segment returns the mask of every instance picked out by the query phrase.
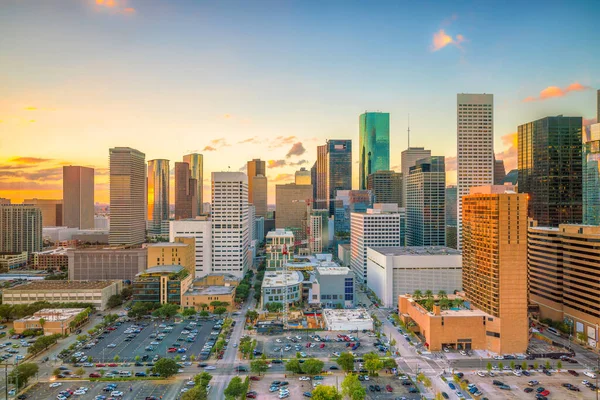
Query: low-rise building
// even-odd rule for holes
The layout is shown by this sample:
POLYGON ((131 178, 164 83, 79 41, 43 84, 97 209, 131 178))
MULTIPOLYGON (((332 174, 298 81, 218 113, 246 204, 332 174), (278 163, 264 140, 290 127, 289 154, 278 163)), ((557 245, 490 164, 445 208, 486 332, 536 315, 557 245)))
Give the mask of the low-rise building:
POLYGON ((196 288, 200 288, 212 286, 232 286, 237 287, 242 279, 232 274, 223 273, 221 274, 215 273, 211 273, 194 279, 192 285, 196 288))
POLYGON ((63 267, 68 267, 68 263, 67 248, 63 247, 59 247, 39 252, 32 253, 32 260, 33 268, 38 269, 53 269, 57 270, 63 267))
POLYGON ((328 330, 337 331, 352 331, 373 330, 373 320, 370 316, 367 310, 363 309, 342 310, 332 309, 323 309, 323 316, 328 330))
POLYGON ((74 321, 77 316, 86 310, 82 308, 67 308, 63 309, 43 309, 30 316, 20 319, 14 321, 13 326, 15 333, 20 334, 27 330, 43 330, 44 335, 61 334, 68 334, 77 327, 71 326, 71 322, 74 321))
POLYGON ((56 281, 44 280, 42 281, 34 281, 8 289, 4 289, 2 302, 5 304, 29 304, 40 301, 44 301, 52 303, 71 303, 76 302, 93 304, 95 308, 101 311, 105 310, 109 298, 113 295, 121 293, 123 286, 122 281, 88 281, 84 282, 70 281, 56 281))
POLYGON ((100 280, 121 280, 132 281, 137 274, 147 269, 147 250, 140 248, 127 249, 123 248, 105 248, 103 249, 76 249, 67 251, 68 263, 69 280, 95 281, 100 280))
POLYGON ((304 279, 302 272, 298 271, 290 271, 285 274, 281 271, 267 271, 265 274, 262 285, 261 294, 261 308, 265 308, 267 304, 272 302, 285 304, 285 302, 292 303, 298 302, 302 300, 302 283, 304 279), (285 297, 286 287, 287 285, 287 301, 285 297))
POLYGON ((451 248, 439 246, 421 247, 376 247, 367 249, 367 270, 369 278, 368 285, 370 289, 374 291, 384 307, 396 308, 398 296, 402 294, 411 294, 417 290, 424 292, 430 290, 435 294, 442 290, 449 294, 462 289, 462 259, 461 252, 451 248))
POLYGON ((12 269, 21 267, 27 265, 28 255, 27 250, 22 252, 4 252, 0 253, 0 272, 7 272, 12 269))
POLYGON ((341 265, 350 268, 351 264, 351 247, 350 243, 341 243, 343 244, 338 244, 338 257, 341 262, 341 265))
POLYGON ((309 301, 313 302, 318 299, 322 306, 330 308, 338 307, 343 308, 354 308, 354 298, 355 289, 354 274, 349 268, 340 266, 332 262, 327 265, 323 263, 315 269, 315 281, 312 285, 312 289, 309 295, 309 301))
POLYGON ((193 274, 182 266, 178 265, 163 265, 150 268, 143 272, 137 274, 133 282, 133 302, 150 302, 163 304, 167 303, 181 305, 183 295, 192 284, 193 274))
POLYGON ((207 309, 207 310, 212 312, 216 308, 221 306, 215 306, 213 302, 229 303, 226 307, 228 311, 233 311, 235 308, 235 296, 236 286, 214 286, 198 287, 192 286, 183 294, 181 306, 185 308, 193 308, 197 310, 207 309))
POLYGON ((283 229, 277 229, 274 231, 267 232, 266 239, 267 270, 272 271, 280 270, 282 268, 284 257, 284 248, 286 251, 285 257, 293 258, 294 251, 293 247, 294 241, 294 233, 291 231, 283 229))
POLYGON ((180 265, 187 269, 193 276, 195 272, 195 239, 192 237, 175 237, 173 242, 162 242, 149 244, 145 245, 148 252, 148 269, 154 266, 167 265, 180 265))

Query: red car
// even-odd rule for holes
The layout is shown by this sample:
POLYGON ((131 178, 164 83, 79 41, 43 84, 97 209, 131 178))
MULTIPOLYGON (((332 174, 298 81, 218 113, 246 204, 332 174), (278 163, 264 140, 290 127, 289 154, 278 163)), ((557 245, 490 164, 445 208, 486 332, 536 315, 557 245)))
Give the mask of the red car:
POLYGON ((258 397, 255 394, 249 393, 246 396, 246 398, 256 399, 258 397))
POLYGON ((260 381, 260 377, 256 376, 250 376, 250 380, 255 381, 260 381))
POLYGON ((106 365, 109 367, 116 367, 119 365, 116 363, 110 363, 106 365))
POLYGON ((323 343, 321 343, 320 346, 321 349, 325 347, 325 344, 323 343))
POLYGON ((99 367, 104 367, 107 366, 103 363, 98 363, 94 366, 99 367))
POLYGON ((386 389, 388 392, 393 392, 393 388, 389 385, 388 386, 387 384, 386 389))
POLYGON ((540 393, 542 396, 547 396, 551 393, 550 392, 549 390, 545 390, 540 393))
POLYGON ((172 347, 171 349, 170 347, 167 351, 170 353, 174 353, 178 350, 177 349, 172 347))
POLYGON ((91 378, 99 378, 102 376, 98 373, 92 372, 94 373, 90 373, 89 376, 91 378))
POLYGON ((114 327, 108 327, 107 330, 109 331, 113 331, 117 329, 114 327))

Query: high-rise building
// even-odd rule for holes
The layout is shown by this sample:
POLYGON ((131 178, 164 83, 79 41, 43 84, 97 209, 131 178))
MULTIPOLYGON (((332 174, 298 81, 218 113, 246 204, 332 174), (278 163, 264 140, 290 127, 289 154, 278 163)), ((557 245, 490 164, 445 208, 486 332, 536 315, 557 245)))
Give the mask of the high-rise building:
POLYGON ((374 197, 374 201, 378 203, 396 203, 400 208, 402 204, 403 174, 393 171, 381 170, 370 174, 367 178, 367 189, 371 191, 374 197))
POLYGON ((198 187, 196 179, 191 177, 191 171, 188 163, 184 162, 175 162, 175 210, 174 214, 175 220, 193 218, 198 215, 197 209, 198 205, 197 196, 197 192, 198 187))
POLYGON ((102 249, 94 248, 89 248, 85 249, 70 249, 67 251, 68 263, 68 280, 85 281, 126 280, 131 281, 135 278, 136 274, 143 272, 147 267, 147 249, 137 248, 126 249, 106 248, 102 249))
POLYGON ((27 204, 32 205, 39 207, 42 213, 42 219, 43 227, 50 227, 63 226, 63 200, 57 200, 39 199, 35 198, 33 199, 27 199, 23 200, 23 204, 27 204))
POLYGON ((308 247, 311 254, 321 253, 325 250, 329 249, 330 245, 329 234, 329 214, 328 210, 319 210, 313 209, 307 219, 308 233, 308 247))
POLYGON ((317 184, 316 189, 312 191, 317 195, 313 197, 314 204, 314 208, 319 209, 323 209, 327 208, 327 180, 328 165, 327 160, 327 144, 323 145, 317 146, 316 177, 317 184))
POLYGON ((584 144, 583 153, 582 179, 583 187, 583 223, 590 225, 600 225, 600 123, 595 123, 590 128, 590 140, 584 144))
POLYGON ((169 200, 170 188, 170 175, 169 160, 162 159, 148 160, 147 189, 147 211, 148 233, 152 235, 163 235, 166 233, 167 237, 169 232, 164 232, 163 226, 169 219, 170 204, 169 200))
POLYGON ((82 229, 94 229, 94 169, 80 166, 63 166, 63 225, 70 227, 74 227, 82 229))
POLYGON ((504 160, 498 160, 494 159, 494 185, 503 185, 506 174, 504 162, 504 160))
POLYGON ((390 117, 389 113, 375 112, 365 112, 359 116, 359 189, 363 190, 367 189, 367 177, 373 173, 383 170, 386 171, 390 169, 390 117))
POLYGON ((410 168, 415 165, 416 161, 431 156, 431 150, 426 150, 422 147, 410 147, 401 153, 401 170, 403 178, 402 187, 402 203, 401 207, 406 207, 406 197, 407 181, 405 178, 408 176, 410 168))
POLYGON ((248 233, 250 243, 255 240, 256 240, 255 231, 255 223, 256 213, 255 215, 256 210, 255 206, 251 204, 248 204, 248 225, 249 235, 248 233))
POLYGON ((203 169, 203 154, 192 153, 184 156, 182 161, 188 163, 191 173, 191 178, 196 180, 197 187, 196 192, 196 199, 197 203, 196 210, 197 214, 194 216, 200 215, 204 212, 206 212, 203 207, 204 202, 203 191, 204 172, 203 169))
POLYGON ((457 94, 457 100, 457 214, 458 218, 457 231, 457 248, 461 250, 462 226, 462 198, 470 193, 470 188, 494 184, 494 152, 493 137, 494 133, 493 122, 493 94, 457 94))
POLYGON ((446 246, 455 249, 457 248, 457 189, 455 185, 451 185, 446 187, 445 193, 446 199, 445 198, 446 205, 445 209, 446 217, 446 246))
POLYGON ((597 92, 597 120, 596 118, 597 123, 600 123, 600 88, 597 92))
POLYGON ((262 244, 265 240, 265 229, 264 225, 265 221, 264 217, 256 217, 255 220, 255 226, 254 230, 255 234, 255 239, 259 242, 257 243, 262 244))
POLYGON ((252 182, 252 187, 251 191, 253 192, 252 199, 254 207, 255 205, 256 216, 261 216, 263 217, 267 215, 268 207, 267 201, 268 189, 268 178, 263 175, 259 175, 247 178, 252 182))
POLYGON ((306 225, 307 211, 310 207, 310 201, 312 194, 312 185, 283 184, 285 185, 276 185, 276 204, 275 229, 285 229, 293 232, 297 240, 302 240, 306 239, 306 225))
POLYGON ((266 236, 266 269, 269 271, 281 271, 283 267, 284 254, 284 246, 291 257, 287 258, 293 258, 293 255, 296 249, 293 246, 295 240, 293 232, 283 229, 278 229, 269 232, 266 236))
POLYGON ((110 222, 109 245, 134 245, 144 243, 146 235, 146 171, 145 154, 137 150, 126 147, 118 147, 109 149, 110 177, 110 208, 111 218, 110 222))
POLYGON ((250 242, 249 234, 248 205, 248 177, 242 172, 212 172, 212 199, 211 203, 212 211, 212 264, 213 272, 220 273, 229 273, 240 278, 245 274, 252 261, 249 257, 248 250, 250 242))
POLYGON ((549 318, 554 321, 565 322, 572 327, 572 335, 598 350, 600 342, 598 328, 600 324, 600 311, 598 307, 600 287, 600 280, 591 278, 597 271, 600 264, 600 226, 562 224, 557 227, 540 227, 535 220, 530 220, 528 232, 528 267, 529 299, 530 303, 538 306, 541 319, 549 318))
POLYGON ((341 241, 348 240, 350 235, 350 221, 351 213, 355 212, 362 213, 366 213, 368 209, 373 207, 374 199, 371 190, 341 190, 336 192, 336 205, 334 219, 334 229, 338 242, 341 241))
POLYGON ((183 241, 187 239, 193 238, 195 245, 195 277, 200 277, 212 273, 212 221, 206 216, 199 216, 194 219, 183 219, 175 221, 170 221, 169 238, 169 242, 174 242, 183 241))
POLYGON ((247 162, 248 191, 249 193, 248 199, 249 203, 254 203, 254 199, 253 182, 252 178, 259 175, 266 176, 266 170, 265 161, 258 159, 254 159, 247 162))
POLYGON ((544 118, 518 126, 518 171, 519 192, 528 194, 530 198, 529 205, 529 216, 543 226, 557 226, 562 223, 582 223, 582 117, 569 117, 557 116, 544 118))
POLYGON ((307 170, 305 169, 307 168, 302 167, 301 169, 295 172, 295 183, 299 185, 310 185, 311 183, 311 171, 307 170))
POLYGON ((405 245, 406 216, 405 209, 398 208, 397 204, 374 204, 373 209, 368 209, 366 213, 351 213, 351 236, 350 240, 351 250, 351 266, 358 280, 367 284, 367 249, 370 247, 396 247, 405 245))
POLYGON ((415 166, 411 167, 407 178, 408 182, 407 189, 407 228, 406 245, 411 246, 445 246, 446 227, 445 218, 445 156, 431 156, 417 161, 415 166))
POLYGON ((465 296, 472 306, 483 311, 491 316, 486 322, 487 340, 488 350, 501 354, 512 353, 523 353, 528 347, 528 332, 527 272, 524 266, 527 262, 527 193, 514 193, 514 186, 492 186, 471 187, 471 194, 463 197, 463 276, 462 280, 465 296))
POLYGON ((317 161, 315 161, 315 162, 311 168, 310 173, 311 171, 311 184, 313 187, 313 195, 312 199, 315 200, 318 198, 317 195, 317 180, 318 182, 317 175, 317 161))
POLYGON ((30 254, 34 252, 40 252, 42 249, 42 211, 37 206, 25 204, 0 204, 0 253, 19 253, 26 252, 30 254))
POLYGON ((318 171, 318 183, 319 187, 317 193, 319 198, 315 200, 315 209, 328 209, 330 214, 333 215, 335 210, 335 197, 338 190, 352 190, 352 140, 335 140, 328 140, 327 144, 323 146, 318 146, 318 166, 324 171, 318 171), (324 185, 322 185, 321 179, 324 179, 324 185))

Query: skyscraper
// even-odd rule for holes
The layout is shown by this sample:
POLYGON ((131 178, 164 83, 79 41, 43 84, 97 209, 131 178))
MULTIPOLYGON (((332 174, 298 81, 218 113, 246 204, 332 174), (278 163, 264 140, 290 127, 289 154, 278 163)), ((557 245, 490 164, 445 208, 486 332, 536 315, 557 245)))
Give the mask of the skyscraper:
POLYGON ((184 156, 182 161, 188 163, 191 173, 191 178, 195 179, 197 184, 196 195, 196 199, 197 203, 196 210, 198 216, 204 212, 203 207, 203 183, 204 179, 203 166, 203 154, 192 153, 184 156))
POLYGON ((402 199, 403 177, 402 173, 381 170, 370 174, 367 178, 367 189, 370 190, 374 197, 374 202, 379 203, 396 203, 400 208, 402 205, 402 199))
POLYGON ((63 200, 57 200, 39 199, 35 198, 33 199, 27 199, 23 200, 23 204, 33 205, 41 209, 42 213, 42 219, 43 227, 48 227, 63 226, 63 200))
POLYGON ((313 198, 314 204, 313 208, 318 209, 325 209, 327 206, 327 174, 328 170, 327 155, 327 144, 323 145, 317 146, 316 175, 316 183, 317 181, 316 191, 312 191, 317 195, 313 198))
POLYGON ((505 166, 504 164, 504 160, 498 160, 494 159, 494 185, 502 185, 506 176, 505 166))
POLYGON ((370 190, 339 190, 336 194, 334 224, 334 231, 338 242, 344 241, 348 239, 350 234, 350 217, 353 212, 363 213, 367 212, 367 209, 372 208, 374 201, 372 193, 370 190))
POLYGON ((457 195, 458 199, 457 209, 458 222, 457 231, 457 248, 461 250, 462 224, 462 198, 470 193, 470 188, 479 186, 492 185, 494 181, 493 112, 493 94, 457 94, 457 195))
POLYGON ((247 178, 252 182, 252 199, 255 210, 256 216, 263 217, 267 215, 268 206, 267 201, 268 191, 268 178, 263 175, 259 175, 247 178))
POLYGON ((407 232, 406 241, 408 246, 446 246, 445 235, 446 231, 445 216, 445 156, 433 156, 417 161, 415 166, 411 167, 407 178, 408 182, 407 191, 407 232))
POLYGON ((127 147, 117 147, 109 149, 110 179, 110 209, 111 215, 109 239, 109 245, 134 245, 144 243, 146 235, 146 171, 145 154, 137 150, 127 147))
POLYGON ((94 229, 94 169, 80 166, 63 166, 63 225, 83 229, 94 229))
POLYGON ((242 172, 212 172, 211 176, 212 184, 211 206, 212 228, 212 271, 218 273, 229 273, 242 278, 252 262, 248 251, 250 240, 249 236, 248 201, 248 177, 242 172))
POLYGON ((193 218, 198 215, 197 208, 198 204, 197 199, 197 190, 198 188, 197 181, 191 177, 191 171, 188 163, 184 162, 175 162, 175 220, 193 218))
POLYGON ((364 190, 367 188, 367 177, 371 174, 381 170, 390 170, 390 133, 390 122, 389 113, 375 112, 366 112, 359 116, 359 189, 364 190))
POLYGON ((591 126, 591 139, 584 144, 583 153, 583 220, 583 224, 594 225, 600 225, 600 123, 596 123, 591 126))
POLYGON ((408 176, 410 168, 415 165, 416 161, 431 156, 431 150, 426 150, 422 147, 410 147, 401 153, 401 170, 403 178, 402 187, 402 202, 401 207, 406 207, 406 196, 407 182, 406 177, 408 176))
POLYGON ((307 211, 310 207, 310 201, 312 194, 312 185, 283 184, 281 185, 276 185, 276 203, 275 228, 288 230, 293 232, 297 240, 302 240, 306 239, 306 233, 305 226, 307 218, 307 211))
POLYGON ((170 207, 169 199, 170 187, 170 177, 169 160, 162 159, 148 160, 147 189, 147 211, 148 233, 154 235, 168 235, 167 229, 163 229, 163 225, 168 224, 170 207))
POLYGON ((0 253, 20 253, 25 251, 29 253, 42 251, 42 214, 41 209, 33 205, 21 204, 0 204, 0 253))
POLYGON ((518 126, 518 171, 519 192, 529 194, 529 216, 543 226, 551 226, 556 227, 562 223, 582 223, 582 117, 568 117, 558 116, 544 118, 518 126))
POLYGON ((313 187, 313 200, 315 200, 318 198, 317 195, 317 180, 318 182, 317 175, 317 161, 315 161, 315 162, 311 168, 310 173, 311 171, 311 184, 313 187))
POLYGON ((486 322, 488 349, 497 353, 522 353, 528 348, 529 322, 527 312, 527 271, 524 267, 527 263, 527 193, 514 193, 514 187, 499 186, 472 187, 471 194, 463 197, 463 287, 467 300, 475 307, 491 315, 486 322))
POLYGON ((301 169, 295 172, 295 183, 299 185, 310 185, 311 183, 311 171, 307 170, 305 169, 307 168, 302 167, 301 169))
POLYGON ((456 249, 457 247, 456 239, 457 235, 457 189, 455 185, 451 185, 446 187, 445 193, 446 199, 445 198, 446 205, 445 209, 446 217, 446 246, 452 248, 456 249))
POLYGON ((247 162, 248 191, 249 193, 248 199, 249 203, 254 203, 253 197, 254 197, 252 177, 260 175, 266 176, 266 170, 265 161, 258 159, 254 159, 247 162))
POLYGON ((314 209, 328 209, 331 216, 334 215, 335 207, 335 198, 337 190, 352 190, 352 140, 335 140, 328 140, 326 145, 322 146, 318 146, 318 188, 317 193, 318 199, 315 199, 315 204, 314 209))

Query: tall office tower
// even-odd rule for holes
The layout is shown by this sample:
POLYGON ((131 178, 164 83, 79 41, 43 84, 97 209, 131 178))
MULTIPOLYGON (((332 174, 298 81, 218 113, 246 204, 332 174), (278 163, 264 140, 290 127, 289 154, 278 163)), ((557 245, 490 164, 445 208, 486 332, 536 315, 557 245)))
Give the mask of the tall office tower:
POLYGON ((389 113, 373 112, 366 112, 359 116, 359 189, 363 190, 367 189, 367 179, 369 175, 378 171, 386 171, 390 169, 390 122, 389 113))
POLYGON ((352 190, 352 140, 328 140, 326 147, 327 152, 325 159, 326 169, 325 197, 318 200, 325 200, 325 202, 320 202, 321 209, 329 209, 330 216, 334 215, 335 207, 335 197, 338 190, 352 190))
POLYGON ((327 156, 327 144, 323 145, 317 147, 317 162, 316 160, 317 167, 316 176, 317 180, 316 195, 313 200, 315 209, 323 209, 327 208, 327 176, 328 169, 327 156))
POLYGON ((253 159, 252 161, 248 161, 247 164, 248 188, 249 195, 248 199, 249 203, 254 203, 254 197, 253 184, 252 177, 260 175, 266 176, 266 172, 265 161, 261 161, 260 159, 253 159))
POLYGON ((600 248, 597 244, 600 240, 600 226, 560 224, 558 228, 537 226, 536 221, 530 219, 528 233, 528 264, 529 302, 539 306, 540 318, 549 318, 555 321, 567 322, 572 328, 572 334, 596 349, 600 348, 598 330, 600 323, 600 315, 598 311, 598 293, 600 289, 600 280, 590 278, 590 267, 600 265, 600 248))
POLYGON ((212 211, 212 264, 213 272, 220 273, 230 273, 238 277, 242 278, 253 260, 249 258, 248 250, 250 240, 249 236, 248 205, 248 177, 242 172, 212 172, 212 199, 211 203, 212 211))
POLYGON ((417 161, 415 166, 411 167, 407 178, 408 182, 407 191, 407 232, 406 241, 408 246, 445 246, 446 225, 445 220, 445 156, 433 156, 417 161))
POLYGON ((470 193, 470 188, 488 185, 492 185, 494 181, 493 114, 493 94, 457 94, 457 101, 457 214, 458 218, 457 231, 457 249, 461 250, 462 234, 462 198, 470 193))
POLYGON ((147 211, 148 233, 152 235, 161 235, 165 234, 163 226, 169 220, 170 202, 169 204, 170 184, 170 175, 169 160, 162 159, 148 160, 147 189, 147 211))
POLYGON ((206 212, 203 207, 204 203, 203 190, 204 175, 203 166, 203 154, 191 153, 193 154, 184 155, 182 161, 188 163, 191 173, 191 178, 196 180, 197 185, 196 194, 196 199, 197 203, 196 210, 197 214, 195 215, 200 215, 204 212, 206 212))
POLYGON ((184 162, 175 162, 175 210, 174 214, 175 220, 193 218, 198 215, 197 206, 198 208, 197 193, 198 186, 197 184, 197 180, 191 177, 191 171, 188 163, 184 162))
POLYGON ((583 153, 583 164, 582 168, 583 172, 583 223, 590 225, 600 225, 600 123, 596 123, 591 126, 591 136, 589 141, 584 144, 583 153))
POLYGON ((463 198, 463 288, 468 301, 475 307, 491 315, 486 322, 488 349, 499 354, 514 353, 522 353, 528 348, 527 281, 527 271, 524 267, 527 263, 527 193, 514 193, 514 186, 491 186, 471 187, 471 193, 463 198))
POLYGON ((169 236, 169 241, 174 242, 181 241, 185 238, 194 238, 195 244, 195 278, 204 276, 212 272, 212 222, 208 216, 199 216, 194 219, 183 219, 174 221, 170 221, 169 236))
POLYGON ((422 147, 410 147, 406 150, 402 151, 401 156, 401 167, 403 179, 402 188, 402 203, 401 207, 406 207, 406 198, 407 180, 403 178, 406 178, 408 176, 410 168, 415 165, 416 161, 431 156, 431 150, 426 150, 422 147))
POLYGON ((506 176, 505 166, 504 164, 504 160, 498 160, 494 159, 494 185, 503 185, 504 180, 506 176))
POLYGON ((23 204, 33 205, 41 209, 42 215, 42 219, 43 227, 52 227, 63 226, 63 200, 55 200, 39 199, 36 198, 32 199, 27 199, 23 200, 23 204))
POLYGON ((110 222, 109 245, 135 245, 143 243, 146 237, 146 171, 145 154, 137 150, 127 147, 118 147, 109 149, 110 179, 110 222))
POLYGON ((348 240, 350 235, 350 217, 352 212, 362 213, 366 213, 368 209, 373 207, 374 201, 374 197, 370 190, 341 190, 336 192, 336 206, 334 218, 334 230, 337 242, 348 240))
POLYGON ((264 224, 265 220, 264 217, 256 217, 255 220, 255 225, 254 230, 256 239, 260 245, 261 244, 264 243, 265 239, 265 231, 264 224))
POLYGON ((63 166, 63 225, 83 229, 94 229, 94 169, 80 166, 63 166))
POLYGON ((43 242, 42 237, 42 212, 37 206, 25 204, 0 204, 0 253, 15 253, 28 252, 28 254, 41 251, 43 242))
POLYGON ((321 253, 325 250, 329 249, 330 245, 329 236, 329 214, 328 210, 312 210, 307 220, 308 232, 308 247, 311 254, 317 254, 321 253))
POLYGON ((598 90, 597 93, 597 120, 596 118, 597 123, 600 123, 600 90, 598 90))
POLYGON ((312 194, 312 185, 283 184, 285 185, 276 185, 276 205, 275 228, 288 230, 293 232, 297 240, 302 240, 306 239, 305 223, 307 216, 307 211, 311 206, 310 201, 312 194))
POLYGON ((310 185, 311 183, 311 171, 307 170, 305 169, 307 168, 302 167, 301 169, 295 172, 295 183, 299 185, 310 185))
POLYGON ((311 184, 313 187, 313 200, 317 199, 317 161, 315 161, 315 162, 311 168, 310 173, 311 171, 311 184))
POLYGON ((445 209, 446 217, 446 246, 452 248, 456 249, 457 245, 456 241, 457 231, 457 189, 455 185, 451 185, 446 187, 445 193, 446 199, 446 205, 445 209))
POLYGON ((254 205, 250 204, 248 204, 248 219, 249 241, 251 242, 256 239, 255 225, 256 213, 255 215, 256 210, 254 205))
POLYGON ((252 181, 252 186, 253 198, 256 214, 256 216, 263 217, 267 215, 268 207, 267 201, 268 191, 267 192, 268 184, 268 178, 263 175, 256 175, 258 176, 248 177, 249 181, 252 181))
POLYGON ((529 194, 529 216, 543 226, 557 226, 562 223, 582 223, 582 117, 569 117, 557 116, 544 118, 518 126, 518 171, 519 192, 529 194))
POLYGON ((360 281, 367 284, 367 248, 372 247, 396 247, 405 245, 406 216, 405 209, 398 208, 397 204, 374 204, 373 209, 368 209, 366 213, 351 213, 351 235, 350 239, 351 251, 351 267, 360 281))
POLYGON ((367 189, 371 191, 374 197, 374 201, 377 203, 396 203, 400 208, 402 205, 402 198, 403 176, 402 174, 394 171, 385 171, 378 171, 371 174, 367 177, 367 189))

